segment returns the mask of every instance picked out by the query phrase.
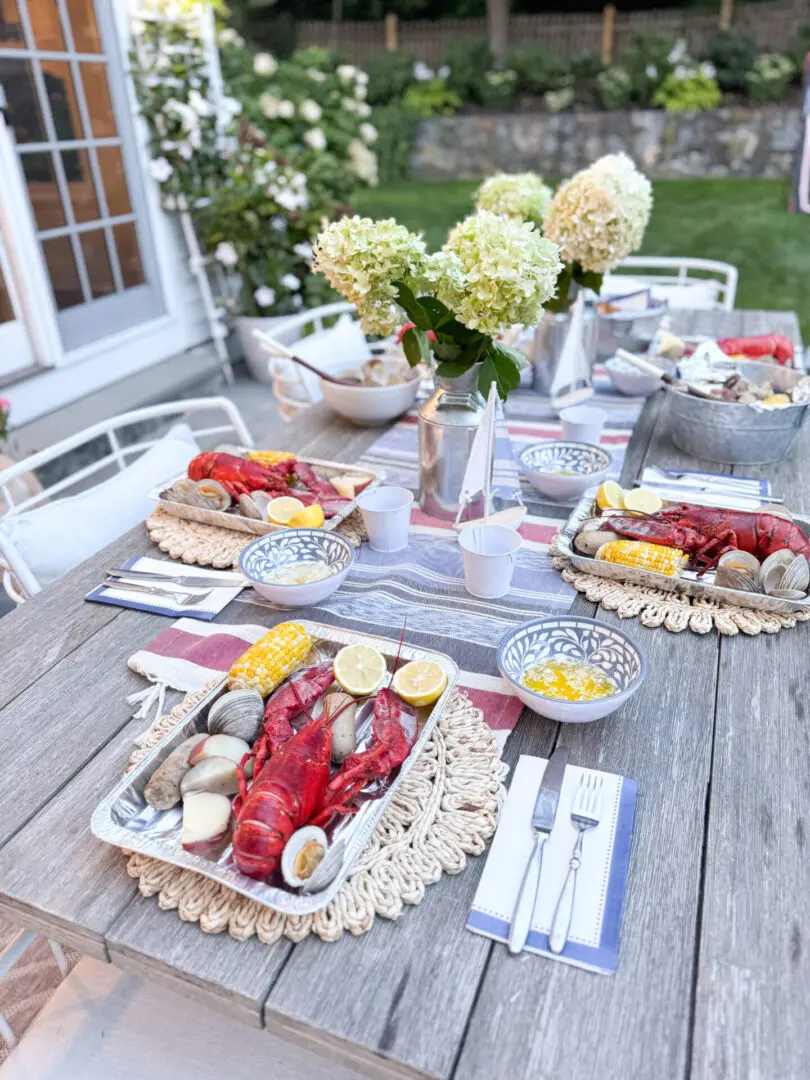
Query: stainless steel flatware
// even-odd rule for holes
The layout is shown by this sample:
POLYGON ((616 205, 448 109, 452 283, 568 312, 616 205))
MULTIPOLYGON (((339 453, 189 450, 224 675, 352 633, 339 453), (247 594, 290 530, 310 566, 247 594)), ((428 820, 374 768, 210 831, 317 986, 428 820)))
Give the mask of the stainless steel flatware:
POLYGON ((201 575, 163 574, 156 572, 122 568, 114 568, 106 571, 107 576, 132 579, 139 582, 172 585, 193 588, 219 588, 238 587, 242 580, 240 575, 231 574, 232 582, 225 578, 215 575, 201 575))
MULTIPOLYGON (((717 495, 719 500, 724 494, 733 497, 738 494, 740 498, 749 498, 753 501, 758 500, 762 504, 784 504, 784 497, 749 494, 744 485, 745 481, 741 480, 739 486, 733 487, 734 477, 723 477, 722 491, 716 486, 702 483, 690 473, 662 469, 656 466, 651 467, 662 482, 682 480, 687 479, 691 481, 693 486, 701 492, 717 495)), ((684 492, 685 497, 684 501, 688 501, 688 492, 684 492)))
POLYGON ((174 592, 170 586, 162 588, 129 582, 118 578, 108 578, 104 583, 104 587, 108 589, 119 589, 123 591, 141 593, 170 599, 178 606, 191 606, 203 600, 209 596, 212 590, 208 589, 194 592, 174 592))
POLYGON ((583 839, 585 832, 598 826, 601 817, 602 801, 602 777, 583 774, 573 800, 571 812, 571 819, 578 829, 577 838, 570 861, 567 876, 553 916, 551 931, 549 937, 549 945, 551 952, 558 954, 563 950, 569 935, 574 903, 577 873, 582 860, 583 839))
POLYGON ((509 951, 515 955, 523 949, 528 936, 535 907, 543 859, 543 848, 552 830, 556 814, 561 788, 569 754, 567 748, 558 747, 551 756, 545 768, 532 815, 531 824, 535 834, 534 846, 525 870, 511 922, 508 944, 509 951))

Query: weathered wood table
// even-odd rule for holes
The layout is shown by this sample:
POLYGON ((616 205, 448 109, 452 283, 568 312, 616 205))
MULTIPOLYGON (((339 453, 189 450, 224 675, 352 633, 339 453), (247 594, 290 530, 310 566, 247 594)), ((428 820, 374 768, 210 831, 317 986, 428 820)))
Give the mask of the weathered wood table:
MULTIPOLYGON (((806 692, 810 629, 805 625, 771 636, 724 638, 646 629, 633 619, 621 624, 648 655, 648 676, 641 690, 622 711, 603 723, 565 728, 525 712, 506 749, 511 763, 523 752, 545 755, 562 739, 577 763, 633 775, 640 783, 618 974, 602 977, 528 955, 518 957, 463 928, 484 860, 473 860, 465 872, 427 889, 424 901, 394 924, 379 919, 370 934, 333 943, 281 941, 272 947, 206 935, 139 895, 120 852, 95 840, 88 827, 91 811, 120 775, 142 721, 130 721, 124 697, 143 684, 126 666, 126 657, 153 638, 165 620, 146 613, 82 602, 106 568, 151 546, 140 527, 0 622, 0 912, 17 922, 214 1005, 249 1024, 267 1028, 267 1060, 255 1065, 264 1074, 278 1054, 296 1054, 301 1076, 327 1077, 557 1078, 599 1080, 787 1080, 810 1075, 807 1004, 810 999, 810 876, 807 865, 810 746, 806 692)), ((379 433, 343 425, 318 407, 288 428, 287 448, 351 462, 379 433)), ((645 463, 700 466, 675 450, 668 437, 666 398, 650 399, 628 449, 623 480, 631 484, 645 463)), ((680 329, 732 334, 779 330, 799 337, 794 315, 738 312, 683 315, 680 329)), ((786 462, 759 470, 797 511, 810 512, 810 438, 806 431, 786 462)), ((223 612, 224 621, 266 621, 267 611, 238 604, 223 612)), ((593 615, 593 606, 578 597, 574 610, 593 615)))

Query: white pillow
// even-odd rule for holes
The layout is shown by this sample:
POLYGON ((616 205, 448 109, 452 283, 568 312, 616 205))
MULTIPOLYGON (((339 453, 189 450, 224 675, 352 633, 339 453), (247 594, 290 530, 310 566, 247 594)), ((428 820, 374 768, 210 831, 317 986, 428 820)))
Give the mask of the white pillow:
POLYGON ((86 491, 19 514, 12 514, 0 520, 0 532, 12 542, 42 587, 59 578, 145 519, 154 510, 155 502, 146 496, 149 491, 185 471, 191 459, 200 451, 189 427, 184 423, 175 426, 153 446, 124 470, 86 491))
POLYGON ((645 281, 623 274, 609 274, 605 276, 600 294, 602 298, 627 294, 645 288, 651 288, 653 300, 659 302, 666 301, 671 309, 682 309, 711 310, 717 308, 720 283, 717 279, 709 279, 682 284, 671 283, 657 284, 651 278, 645 281))
MULTIPOLYGON (((358 322, 347 313, 342 315, 334 326, 297 341, 291 348, 300 357, 322 370, 332 374, 361 367, 372 355, 365 336, 358 322)), ((282 382, 281 389, 285 396, 296 399, 300 396, 292 392, 294 383, 302 384, 306 392, 305 398, 315 403, 322 398, 317 377, 292 361, 283 359, 272 359, 271 364, 271 375, 282 382)))

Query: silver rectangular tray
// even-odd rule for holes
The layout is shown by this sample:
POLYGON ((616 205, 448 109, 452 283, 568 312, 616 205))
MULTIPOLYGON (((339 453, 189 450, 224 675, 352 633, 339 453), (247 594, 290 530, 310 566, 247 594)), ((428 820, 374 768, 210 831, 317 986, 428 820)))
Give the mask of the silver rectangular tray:
MULTIPOLYGON (((591 556, 583 555, 574 549, 573 540, 583 522, 594 515, 594 501, 598 489, 594 487, 587 490, 575 507, 559 535, 557 543, 558 549, 578 570, 608 579, 635 584, 694 597, 705 597, 723 604, 772 613, 786 613, 810 609, 810 598, 794 601, 721 587, 714 584, 714 571, 710 570, 700 579, 695 571, 685 571, 679 579, 649 571, 600 561, 591 556)), ((794 515, 794 521, 810 536, 810 520, 794 515)))
MULTIPOLYGON (((277 872, 269 883, 252 879, 240 873, 230 859, 230 844, 216 859, 188 853, 180 845, 182 810, 179 806, 169 811, 156 811, 146 804, 142 791, 154 771, 184 739, 207 730, 205 720, 210 705, 226 690, 225 678, 113 789, 92 814, 91 827, 95 836, 107 843, 200 873, 267 907, 288 915, 305 915, 322 909, 334 898, 372 834, 395 791, 419 755, 445 708, 458 679, 458 667, 448 655, 402 644, 400 662, 428 658, 438 661, 445 669, 449 682, 435 705, 416 709, 420 732, 412 750, 381 798, 365 801, 355 815, 340 819, 326 830, 331 842, 341 839, 346 845, 342 866, 336 878, 322 891, 305 895, 286 885, 277 872)), ((385 655, 390 672, 400 645, 396 640, 353 632, 299 619, 325 659, 335 655, 341 646, 365 640, 385 655)), ((361 747, 368 724, 360 726, 358 743, 361 747)))
MULTIPOLYGON (((217 511, 185 505, 162 497, 164 491, 186 475, 179 475, 148 492, 148 498, 154 499, 162 510, 171 515, 188 520, 258 536, 277 531, 283 527, 252 519, 227 511, 217 511)), ((327 480, 334 476, 347 474, 370 479, 365 491, 380 484, 385 474, 376 470, 361 468, 337 462, 300 456, 298 460, 313 467, 320 476, 327 480)), ((332 531, 347 518, 357 507, 357 500, 351 500, 339 513, 327 519, 322 527, 326 531, 332 531)), ((238 448, 247 452, 246 448, 238 448)), ((293 489, 290 494, 296 494, 293 489)))

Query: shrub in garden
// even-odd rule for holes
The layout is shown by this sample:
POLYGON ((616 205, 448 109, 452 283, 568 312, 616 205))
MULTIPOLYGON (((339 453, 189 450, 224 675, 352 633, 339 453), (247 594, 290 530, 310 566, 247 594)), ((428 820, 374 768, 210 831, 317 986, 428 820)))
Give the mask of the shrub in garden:
POLYGON ((427 81, 417 83, 409 87, 403 100, 404 106, 418 116, 426 118, 438 115, 449 115, 454 113, 461 107, 462 101, 458 93, 448 87, 444 80, 440 78, 434 78, 427 81))
POLYGON ((402 50, 393 50, 372 55, 365 66, 369 77, 367 101, 373 106, 381 105, 400 100, 408 88, 415 80, 413 72, 415 60, 412 55, 402 50))
POLYGON ((747 90, 754 101, 760 103, 776 102, 784 97, 796 72, 795 64, 788 56, 776 53, 764 53, 757 57, 751 70, 745 76, 747 90))
POLYGON ((682 63, 686 57, 685 43, 667 36, 645 33, 637 33, 621 57, 621 65, 627 72, 631 81, 631 99, 643 107, 649 107, 658 89, 677 64, 682 63))
POLYGON ((597 92, 602 105, 607 109, 620 109, 627 105, 632 93, 632 82, 631 77, 626 68, 617 65, 606 69, 597 76, 597 92))
POLYGON ((481 38, 464 41, 456 41, 445 46, 444 63, 449 70, 446 77, 448 87, 458 95, 462 101, 480 101, 479 90, 484 72, 489 71, 494 67, 487 39, 481 38))
POLYGON ((542 94, 550 90, 559 90, 571 83, 572 65, 568 58, 551 53, 541 45, 527 44, 515 48, 509 53, 508 67, 517 73, 519 90, 527 93, 542 94))
POLYGON ((570 67, 576 101, 591 103, 598 97, 598 78, 605 68, 599 53, 594 51, 586 51, 571 58, 570 67))
POLYGON ((373 118, 379 134, 375 147, 377 155, 380 183, 384 184, 409 178, 411 153, 420 117, 414 110, 397 101, 375 108, 373 118))
POLYGON ((652 104, 669 112, 696 112, 717 108, 722 102, 722 94, 709 63, 705 62, 700 65, 677 65, 674 71, 666 77, 653 98, 652 104))
POLYGON ((509 104, 515 94, 519 77, 515 71, 508 69, 503 71, 487 71, 478 86, 479 97, 484 105, 502 108, 509 104))
POLYGON ((788 53, 794 64, 798 76, 803 70, 807 53, 810 53, 810 21, 806 21, 799 25, 794 34, 793 39, 788 49, 788 53))
POLYGON ((715 33, 709 41, 706 57, 714 66, 718 83, 722 91, 741 92, 746 90, 746 75, 753 67, 757 52, 757 45, 753 38, 743 32, 735 30, 720 30, 715 33))

